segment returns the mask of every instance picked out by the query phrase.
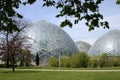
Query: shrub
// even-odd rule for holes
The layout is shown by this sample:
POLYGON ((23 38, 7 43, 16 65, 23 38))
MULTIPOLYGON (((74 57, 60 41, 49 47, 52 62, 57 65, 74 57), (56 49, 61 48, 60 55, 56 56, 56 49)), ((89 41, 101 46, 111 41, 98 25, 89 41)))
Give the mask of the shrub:
POLYGON ((120 66, 120 61, 119 57, 113 57, 111 58, 110 59, 110 63, 111 61, 112 66, 120 66))
POLYGON ((66 57, 63 57, 60 59, 61 61, 60 65, 61 63, 61 67, 70 67, 70 58, 66 57))
POLYGON ((94 67, 114 67, 112 66, 116 67, 114 66, 120 66, 120 60, 119 56, 108 56, 107 53, 102 54, 100 57, 95 57, 90 59, 89 64, 89 66, 94 67))
POLYGON ((107 53, 105 53, 101 55, 100 58, 100 67, 107 67, 107 66, 108 62, 107 64, 108 60, 108 56, 107 53))
POLYGON ((89 60, 89 56, 86 54, 88 53, 82 52, 80 54, 80 61, 81 67, 87 67, 88 65, 89 60))
POLYGON ((87 67, 88 65, 89 59, 88 55, 84 52, 78 52, 80 53, 76 53, 71 56, 71 60, 70 65, 72 67, 87 67))
POLYGON ((89 66, 95 68, 99 67, 99 60, 96 56, 96 58, 91 58, 89 62, 89 66))
POLYGON ((0 68, 1 68, 5 67, 5 64, 0 64, 0 68))
POLYGON ((57 58, 50 58, 48 62, 49 66, 54 67, 58 67, 59 66, 59 62, 57 58))
POLYGON ((74 67, 75 68, 80 67, 80 54, 78 53, 74 54, 71 56, 70 64, 70 67, 74 67))

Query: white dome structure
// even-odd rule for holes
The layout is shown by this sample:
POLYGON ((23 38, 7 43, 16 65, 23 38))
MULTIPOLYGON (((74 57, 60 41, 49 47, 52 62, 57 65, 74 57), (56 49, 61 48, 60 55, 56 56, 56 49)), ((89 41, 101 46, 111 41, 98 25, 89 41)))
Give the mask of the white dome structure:
POLYGON ((79 51, 88 53, 88 52, 91 47, 91 45, 85 42, 81 41, 77 41, 76 44, 79 50, 79 51))
POLYGON ((89 55, 96 56, 100 55, 104 53, 106 53, 110 56, 115 56, 120 55, 120 31, 118 30, 113 30, 111 31, 110 31, 98 39, 90 49, 89 51, 89 55))
POLYGON ((26 28, 24 30, 21 35, 24 36, 26 36, 32 39, 27 41, 29 42, 26 43, 31 43, 32 47, 31 50, 34 55, 36 55, 36 53, 39 53, 40 57, 58 57, 60 53, 60 55, 65 55, 70 56, 71 54, 79 51, 77 47, 74 42, 66 32, 59 27, 54 24, 51 23, 43 20, 40 21, 35 23, 30 26, 29 26, 26 28))

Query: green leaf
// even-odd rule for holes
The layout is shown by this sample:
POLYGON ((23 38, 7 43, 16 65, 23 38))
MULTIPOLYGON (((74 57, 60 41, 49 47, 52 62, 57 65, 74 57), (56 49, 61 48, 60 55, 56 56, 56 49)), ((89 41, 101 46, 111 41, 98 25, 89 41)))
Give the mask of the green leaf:
POLYGON ((104 26, 103 22, 100 22, 100 25, 103 26, 104 26))
POLYGON ((23 16, 17 13, 17 15, 19 18, 23 18, 23 16))
POLYGON ((96 3, 96 4, 100 4, 103 3, 101 2, 105 0, 97 0, 96 3))
POLYGON ((95 19, 91 21, 91 24, 94 26, 98 26, 98 21, 99 20, 95 19))
POLYGON ((50 6, 54 6, 55 5, 55 1, 53 0, 54 1, 48 0, 42 0, 44 1, 43 6, 44 7, 45 6, 49 7, 50 6))
POLYGON ((89 31, 94 30, 94 26, 93 28, 91 24, 91 27, 89 27, 89 31))
POLYGON ((33 4, 36 0, 28 0, 29 5, 30 4, 33 4))
POLYGON ((74 21, 74 24, 78 24, 79 20, 80 19, 78 19, 74 21))
POLYGON ((62 27, 63 27, 67 26, 71 28, 72 27, 72 23, 68 20, 63 21, 60 25, 62 27))
POLYGON ((120 0, 117 0, 116 3, 116 4, 120 4, 120 0))
POLYGON ((105 27, 109 29, 109 24, 106 20, 105 23, 105 27))

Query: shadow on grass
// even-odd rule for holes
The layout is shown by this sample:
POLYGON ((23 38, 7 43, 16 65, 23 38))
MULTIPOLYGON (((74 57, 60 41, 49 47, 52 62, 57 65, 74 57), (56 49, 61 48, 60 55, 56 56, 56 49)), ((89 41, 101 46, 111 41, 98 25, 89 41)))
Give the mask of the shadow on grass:
POLYGON ((16 73, 14 74, 19 73, 38 73, 42 71, 17 71, 13 72, 11 71, 0 71, 0 73, 14 73, 12 74, 16 73))

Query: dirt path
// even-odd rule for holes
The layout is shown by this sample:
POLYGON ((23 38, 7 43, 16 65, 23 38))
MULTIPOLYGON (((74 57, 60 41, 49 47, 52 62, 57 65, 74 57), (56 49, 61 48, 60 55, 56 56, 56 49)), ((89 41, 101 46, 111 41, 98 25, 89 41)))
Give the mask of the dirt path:
MULTIPOLYGON (((14 69, 17 71, 55 71, 68 72, 120 72, 120 70, 68 70, 56 69, 14 69)), ((10 69, 3 69, 6 70, 12 70, 10 69)), ((0 70, 2 70, 1 68, 0 70)))

